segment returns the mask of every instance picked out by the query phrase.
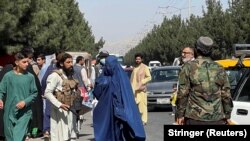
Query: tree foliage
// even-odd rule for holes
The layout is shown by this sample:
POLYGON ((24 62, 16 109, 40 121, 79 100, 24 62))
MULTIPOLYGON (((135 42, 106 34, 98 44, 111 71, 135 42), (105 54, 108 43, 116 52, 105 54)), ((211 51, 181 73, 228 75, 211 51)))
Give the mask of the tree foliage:
POLYGON ((231 57, 233 54, 232 49, 232 45, 236 43, 250 43, 250 0, 230 0, 228 9, 223 9, 220 1, 214 0, 206 0, 206 6, 203 10, 203 16, 197 16, 191 15, 190 19, 181 20, 181 16, 176 15, 171 18, 164 18, 163 22, 159 26, 155 26, 139 44, 134 48, 129 51, 125 56, 125 62, 130 65, 134 60, 134 53, 140 52, 144 54, 144 62, 147 63, 151 60, 158 60, 167 65, 171 65, 174 59, 181 55, 181 51, 184 47, 189 46, 194 47, 196 40, 201 36, 209 36, 215 41, 212 55, 213 59, 218 59, 231 57))
POLYGON ((17 51, 23 47, 28 46, 33 47, 35 51, 42 52, 49 54, 56 52, 57 50, 74 51, 86 51, 95 54, 98 52, 99 48, 103 46, 104 43, 103 38, 95 44, 95 39, 89 26, 83 15, 80 11, 77 3, 73 0, 6 0, 1 0, 0 5, 0 19, 1 17, 0 26, 0 47, 8 50, 8 52, 17 51))

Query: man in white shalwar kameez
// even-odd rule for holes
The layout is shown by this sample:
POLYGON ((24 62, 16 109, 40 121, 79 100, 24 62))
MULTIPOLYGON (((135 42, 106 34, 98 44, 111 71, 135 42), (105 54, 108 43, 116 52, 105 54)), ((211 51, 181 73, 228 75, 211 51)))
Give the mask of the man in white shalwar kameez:
MULTIPOLYGON (((51 141, 75 141, 77 137, 76 131, 77 133, 76 122, 76 117, 72 112, 68 110, 70 106, 63 103, 56 99, 57 98, 53 95, 54 91, 62 91, 62 84, 63 80, 60 75, 56 72, 53 72, 48 76, 47 81, 47 86, 45 92, 45 97, 52 103, 51 112, 51 120, 50 118, 51 126, 51 141)), ((57 66, 62 73, 62 76, 66 79, 70 79, 68 78, 72 77, 73 71, 72 72, 73 65, 73 61, 72 56, 66 53, 62 53, 57 56, 58 63, 57 61, 57 66)))

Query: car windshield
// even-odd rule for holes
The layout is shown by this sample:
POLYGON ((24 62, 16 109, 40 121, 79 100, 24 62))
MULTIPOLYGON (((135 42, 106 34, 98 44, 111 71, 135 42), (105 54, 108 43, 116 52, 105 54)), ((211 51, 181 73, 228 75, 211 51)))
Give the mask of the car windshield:
POLYGON ((156 82, 171 81, 178 81, 178 77, 179 69, 161 69, 157 70, 154 70, 152 73, 152 78, 151 82, 156 82))

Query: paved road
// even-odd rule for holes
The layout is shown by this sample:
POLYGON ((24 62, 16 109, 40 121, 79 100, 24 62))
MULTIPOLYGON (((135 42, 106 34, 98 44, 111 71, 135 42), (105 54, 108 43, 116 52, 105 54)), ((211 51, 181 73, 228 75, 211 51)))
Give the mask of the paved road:
POLYGON ((174 116, 171 116, 171 108, 167 109, 157 109, 152 112, 149 112, 148 117, 148 123, 145 127, 146 137, 146 141, 163 141, 163 129, 164 125, 168 125, 173 124, 174 120, 174 116))
MULTIPOLYGON (((169 115, 171 114, 170 109, 157 109, 152 112, 149 112, 148 117, 148 123, 145 127, 146 134, 147 138, 146 141, 163 141, 163 125, 166 124, 172 124, 174 119, 173 116, 169 115)), ((81 130, 79 139, 76 140, 78 141, 94 141, 93 128, 91 125, 92 125, 92 119, 91 114, 90 112, 85 115, 85 117, 86 121, 83 124, 82 130, 81 130)), ((38 139, 31 139, 31 141, 41 141, 44 139, 40 138, 36 138, 38 139)))
MULTIPOLYGON (((83 124, 82 128, 79 135, 79 139, 76 140, 78 141, 94 141, 93 129, 92 124, 92 119, 91 112, 88 112, 84 117, 86 120, 83 124)), ((38 138, 34 139, 29 140, 31 141, 42 141, 45 139, 41 138, 38 138)))

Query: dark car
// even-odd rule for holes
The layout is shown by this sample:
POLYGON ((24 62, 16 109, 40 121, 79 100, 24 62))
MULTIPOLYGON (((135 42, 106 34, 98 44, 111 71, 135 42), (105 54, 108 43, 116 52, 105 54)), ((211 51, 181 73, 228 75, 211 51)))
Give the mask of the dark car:
POLYGON ((173 92, 172 88, 174 84, 178 82, 178 75, 181 68, 180 66, 164 66, 162 67, 158 67, 154 69, 151 73, 152 79, 147 85, 147 95, 148 107, 150 110, 157 106, 162 106, 167 107, 169 104, 170 106, 170 99, 171 95, 173 92))

